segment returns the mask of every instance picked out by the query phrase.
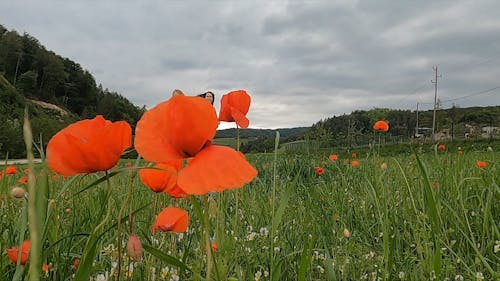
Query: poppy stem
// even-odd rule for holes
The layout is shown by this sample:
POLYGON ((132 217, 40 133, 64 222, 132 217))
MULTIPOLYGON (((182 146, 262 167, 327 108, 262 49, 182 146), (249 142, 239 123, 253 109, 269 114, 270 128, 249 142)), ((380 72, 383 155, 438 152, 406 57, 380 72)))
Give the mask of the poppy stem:
MULTIPOLYGON (((128 190, 126 199, 125 200, 122 204, 118 214, 117 223, 117 241, 118 255, 117 276, 117 280, 120 280, 121 270, 121 264, 122 256, 121 252, 122 248, 121 243, 122 242, 121 235, 121 222, 123 214, 130 200, 132 193, 133 187, 132 183, 128 190)), ((132 234, 132 227, 130 223, 130 234, 132 234)), ((129 217, 129 221, 131 221, 131 217, 129 217)))
POLYGON ((240 129, 238 125, 235 126, 237 126, 236 130, 237 134, 236 139, 236 149, 239 153, 240 149, 240 129))
POLYGON ((28 168, 30 171, 28 174, 28 189, 30 197, 28 204, 28 222, 30 234, 30 251, 29 255, 30 259, 30 265, 29 269, 28 280, 39 280, 41 273, 42 263, 41 259, 42 255, 42 238, 44 231, 43 229, 47 211, 47 199, 46 194, 47 190, 47 186, 41 183, 37 188, 34 170, 34 155, 32 150, 33 142, 32 132, 27 109, 26 107, 25 109, 23 128, 23 132, 28 162, 28 168))
POLYGON ((17 258, 18 257, 16 264, 16 270, 14 276, 12 280, 14 281, 18 281, 22 280, 22 278, 24 271, 24 266, 21 265, 22 251, 22 246, 24 239, 26 229, 27 225, 27 211, 28 203, 26 198, 24 198, 23 201, 23 206, 21 212, 21 219, 19 222, 19 227, 18 248, 17 258))
POLYGON ((205 242, 206 260, 206 276, 205 280, 211 280, 212 262, 212 252, 210 238, 210 229, 208 204, 207 195, 202 195, 201 200, 202 200, 203 208, 203 215, 204 237, 205 242))

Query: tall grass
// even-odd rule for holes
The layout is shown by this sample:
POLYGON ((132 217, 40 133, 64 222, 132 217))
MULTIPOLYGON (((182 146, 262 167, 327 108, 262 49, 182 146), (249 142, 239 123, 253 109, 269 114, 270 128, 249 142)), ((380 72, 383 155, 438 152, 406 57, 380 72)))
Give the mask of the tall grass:
MULTIPOLYGON (((99 173, 65 179, 47 171, 43 163, 31 168, 36 181, 35 189, 27 189, 30 197, 37 194, 40 182, 46 177, 48 192, 45 228, 41 241, 40 264, 49 264, 49 272, 40 272, 40 280, 68 280, 82 276, 115 278, 120 260, 121 280, 177 280, 205 280, 207 235, 219 245, 210 260, 213 264, 210 280, 445 280, 475 280, 479 277, 489 281, 499 278, 500 250, 499 218, 500 210, 500 190, 498 182, 498 151, 489 152, 485 149, 469 150, 463 155, 448 151, 434 154, 431 149, 420 153, 417 147, 414 158, 409 152, 389 157, 381 153, 358 153, 360 166, 356 168, 343 161, 348 158, 346 151, 328 151, 301 154, 280 152, 246 155, 259 172, 258 178, 241 189, 209 195, 198 207, 190 201, 169 199, 165 194, 154 194, 142 185, 134 168, 125 168, 124 163, 119 163, 109 174, 99 173), (160 233, 152 235, 151 226, 157 213, 168 205, 180 206, 190 212, 190 227, 185 234, 160 233), (132 261, 123 247, 132 230, 142 240, 145 251, 141 262, 132 261), (79 275, 77 267, 73 266, 76 258, 89 274, 79 275), (478 159, 487 161, 488 167, 482 170, 474 165, 478 159), (328 153, 343 155, 336 163, 328 160, 328 153), (314 169, 318 165, 325 169, 324 175, 317 175, 314 169), (117 235, 119 221, 122 234, 117 235), (387 163, 387 169, 380 168, 382 163, 387 163)), ((0 245, 2 253, 0 260, 0 280, 13 280, 17 267, 5 256, 5 250, 34 234, 23 225, 23 215, 27 209, 26 201, 13 198, 8 194, 13 186, 24 186, 18 182, 24 166, 18 166, 18 175, 4 175, 0 181, 0 245)), ((22 280, 28 277, 26 270, 19 266, 18 275, 22 280)), ((143 165, 139 160, 136 167, 143 165)))

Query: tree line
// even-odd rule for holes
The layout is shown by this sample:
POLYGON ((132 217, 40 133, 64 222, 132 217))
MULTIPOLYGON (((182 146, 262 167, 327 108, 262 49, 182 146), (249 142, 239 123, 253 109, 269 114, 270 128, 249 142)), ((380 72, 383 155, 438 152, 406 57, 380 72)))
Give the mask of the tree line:
POLYGON ((15 30, 10 31, 0 24, 0 129, 2 133, 0 140, 0 157, 5 157, 9 152, 9 158, 24 157, 24 149, 22 145, 22 132, 17 124, 21 123, 25 105, 30 109, 30 116, 43 140, 47 141, 56 131, 77 119, 92 118, 99 114, 112 121, 127 120, 133 127, 145 111, 145 107, 139 107, 133 104, 119 93, 110 91, 97 84, 92 74, 77 63, 67 58, 63 58, 52 51, 47 50, 37 39, 26 33, 20 35, 15 30), (31 104, 28 100, 42 101, 56 105, 68 112, 67 116, 45 110, 31 104))

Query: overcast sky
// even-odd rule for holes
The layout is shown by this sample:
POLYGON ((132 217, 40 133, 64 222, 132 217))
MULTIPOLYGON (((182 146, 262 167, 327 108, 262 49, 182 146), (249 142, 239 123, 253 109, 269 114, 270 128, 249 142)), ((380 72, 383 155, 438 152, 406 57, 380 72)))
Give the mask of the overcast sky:
MULTIPOLYGON (((500 105, 500 0, 452 0, 448 1, 404 0, 266 1, 136 1, 118 0, 42 1, 0 0, 0 23, 8 29, 34 36, 47 48, 78 63, 90 72, 103 87, 121 94, 137 105, 151 107, 169 97, 173 89, 178 88, 192 95, 210 90, 216 93, 216 108, 218 112, 221 96, 231 90, 245 89, 253 96, 249 114, 250 128, 285 128, 311 125, 322 119, 358 110, 377 108, 415 109, 418 102, 421 109, 431 109, 434 98, 434 66, 438 65, 438 95, 444 109, 455 103, 461 107, 500 105)), ((233 123, 224 123, 220 128, 234 127, 233 123)))

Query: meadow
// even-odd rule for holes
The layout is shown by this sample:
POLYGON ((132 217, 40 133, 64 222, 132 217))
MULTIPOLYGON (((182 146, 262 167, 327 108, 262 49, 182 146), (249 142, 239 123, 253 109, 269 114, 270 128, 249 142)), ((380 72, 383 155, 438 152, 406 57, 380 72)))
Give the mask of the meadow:
POLYGON ((22 179, 32 172, 36 177, 36 192, 46 190, 45 208, 40 209, 47 215, 40 225, 42 240, 39 264, 44 265, 40 272, 41 280, 78 280, 79 276, 90 276, 90 280, 117 280, 140 280, 206 280, 208 263, 212 280, 498 280, 500 256, 498 161, 498 143, 462 147, 460 154, 452 144, 440 151, 435 143, 398 145, 398 154, 386 155, 376 147, 357 151, 336 148, 304 152, 287 152, 276 149, 275 153, 245 155, 258 172, 258 177, 242 188, 181 199, 174 199, 163 193, 152 193, 139 179, 137 171, 148 163, 140 159, 123 159, 109 172, 101 172, 64 178, 49 170, 45 164, 16 165, 16 173, 7 174, 6 165, 0 181, 0 251, 0 280, 23 280, 31 277, 30 259, 25 266, 13 264, 6 254, 6 250, 29 238, 28 203, 35 198, 22 179), (152 225, 157 214, 166 206, 178 206, 189 212, 189 229, 183 233, 162 232, 152 233, 152 225), (142 241, 140 260, 133 259, 126 246, 132 232, 142 241), (12 194, 15 186, 22 188, 26 194, 12 194), (478 167, 478 161, 484 161, 485 167, 478 167), (207 228, 211 240, 203 233, 207 228), (328 159, 334 153, 339 159, 328 159))

